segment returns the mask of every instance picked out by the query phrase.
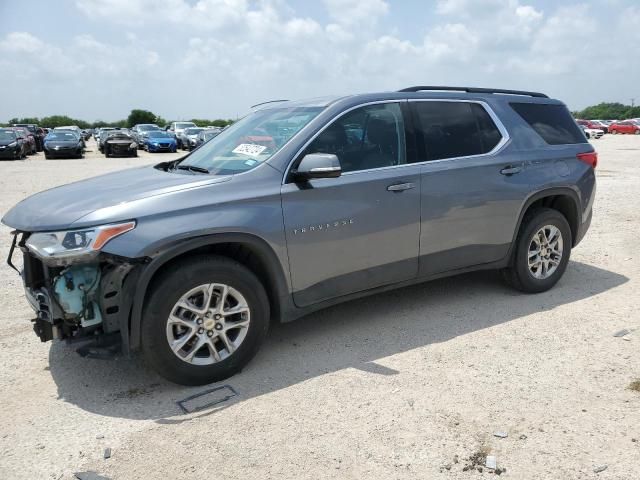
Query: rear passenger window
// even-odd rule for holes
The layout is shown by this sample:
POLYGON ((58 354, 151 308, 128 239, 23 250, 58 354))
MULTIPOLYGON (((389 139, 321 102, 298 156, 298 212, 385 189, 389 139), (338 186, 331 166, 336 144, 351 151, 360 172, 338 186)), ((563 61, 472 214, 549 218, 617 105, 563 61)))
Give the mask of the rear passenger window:
POLYGON ((501 139, 502 135, 485 109, 479 104, 466 102, 428 101, 426 102, 412 102, 419 123, 419 127, 424 139, 428 160, 434 160, 477 155, 487 153, 494 149, 501 139))
POLYGON ((512 108, 542 137, 545 142, 551 145, 558 145, 584 143, 586 142, 586 138, 567 109, 564 105, 525 103, 510 103, 512 108))

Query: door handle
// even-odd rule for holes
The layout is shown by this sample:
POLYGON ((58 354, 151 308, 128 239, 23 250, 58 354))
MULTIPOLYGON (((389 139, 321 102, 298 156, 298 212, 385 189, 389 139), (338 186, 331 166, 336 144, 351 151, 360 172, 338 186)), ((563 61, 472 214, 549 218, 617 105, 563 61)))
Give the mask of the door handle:
POLYGON ((387 187, 387 190, 393 192, 401 192, 407 190, 412 189, 416 186, 414 185, 416 184, 408 182, 410 183, 404 183, 394 184, 387 187))
POLYGON ((522 170, 522 166, 515 166, 509 165, 500 170, 500 173, 507 176, 513 175, 521 172, 522 170))

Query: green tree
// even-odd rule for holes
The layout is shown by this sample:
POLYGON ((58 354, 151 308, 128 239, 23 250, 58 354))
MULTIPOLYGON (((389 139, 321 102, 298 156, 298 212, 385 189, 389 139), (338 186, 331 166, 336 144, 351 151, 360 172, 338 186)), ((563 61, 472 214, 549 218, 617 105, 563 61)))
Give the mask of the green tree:
POLYGON ((159 118, 153 113, 149 111, 139 109, 135 109, 130 112, 126 122, 126 126, 131 127, 137 124, 150 123, 156 123, 159 118))

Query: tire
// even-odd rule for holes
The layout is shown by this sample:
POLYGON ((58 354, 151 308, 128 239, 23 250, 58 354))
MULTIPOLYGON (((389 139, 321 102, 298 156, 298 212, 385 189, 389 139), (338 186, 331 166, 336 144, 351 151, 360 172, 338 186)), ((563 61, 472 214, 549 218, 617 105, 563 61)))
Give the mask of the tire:
POLYGON ((640 135, 640 130, 635 130, 634 134, 636 135, 640 135))
POLYGON ((51 160, 51 156, 45 153, 45 159, 49 160, 50 158, 51 160))
POLYGON ((134 157, 138 157, 138 154, 137 147, 132 154, 131 156, 134 157))
POLYGON ((511 266, 502 270, 503 277, 510 286, 525 293, 540 293, 548 290, 553 287, 564 274, 571 254, 572 238, 572 233, 566 218, 559 211, 548 208, 538 208, 526 214, 522 222, 516 241, 511 266), (529 266, 530 245, 534 245, 534 238, 542 228, 548 226, 552 226, 558 229, 561 235, 562 245, 562 254, 559 262, 553 272, 545 278, 536 278, 529 266))
POLYGON ((613 130, 610 132, 612 135, 616 135, 618 133, 617 130, 613 129, 615 130, 613 130))
MULTIPOLYGON (((184 385, 202 385, 223 380, 237 373, 253 358, 267 334, 270 318, 269 301, 263 285, 249 269, 234 260, 225 257, 210 255, 203 255, 190 258, 163 273, 152 285, 150 294, 144 308, 141 331, 143 355, 148 363, 161 375, 172 382, 184 385), (198 362, 209 362, 208 364, 196 365, 179 357, 170 347, 169 336, 175 334, 177 327, 180 336, 173 341, 189 338, 185 345, 191 354, 190 342, 208 338, 206 331, 208 321, 211 325, 214 317, 202 317, 198 321, 206 323, 187 331, 180 323, 168 328, 170 314, 178 312, 189 317, 195 314, 189 310, 182 310, 176 303, 195 289, 203 294, 199 288, 213 283, 228 285, 229 291, 228 299, 239 293, 248 306, 248 326, 237 330, 231 327, 228 342, 234 334, 238 344, 230 355, 215 360, 210 346, 206 344, 197 349, 193 358, 198 362), (202 330, 204 334, 198 334, 195 328, 202 330)), ((211 341, 222 348, 218 355, 227 355, 222 338, 216 332, 211 341)), ((213 335, 215 331, 210 325, 209 332, 213 335)))

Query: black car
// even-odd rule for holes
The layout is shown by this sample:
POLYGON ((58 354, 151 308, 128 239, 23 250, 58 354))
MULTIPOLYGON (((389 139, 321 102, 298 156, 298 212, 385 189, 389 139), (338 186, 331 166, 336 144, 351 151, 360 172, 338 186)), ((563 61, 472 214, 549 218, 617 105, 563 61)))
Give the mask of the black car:
POLYGON ((44 139, 46 135, 45 131, 36 124, 14 124, 13 127, 22 127, 27 129, 34 137, 36 145, 36 150, 39 152, 43 150, 44 143, 44 139))
POLYGON ((126 131, 121 130, 119 131, 114 131, 108 134, 104 142, 103 150, 106 157, 113 156, 137 157, 137 153, 138 145, 133 135, 126 131))
POLYGON ((53 130, 45 137, 44 144, 45 159, 56 158, 82 158, 84 153, 84 142, 82 138, 72 130, 53 130))
POLYGON ((26 150, 23 139, 18 137, 16 133, 13 129, 8 128, 6 129, 0 129, 0 159, 8 159, 17 160, 26 157, 26 150))
POLYGON ((210 140, 218 135, 222 130, 220 129, 206 129, 198 133, 196 140, 195 148, 199 147, 210 140))

